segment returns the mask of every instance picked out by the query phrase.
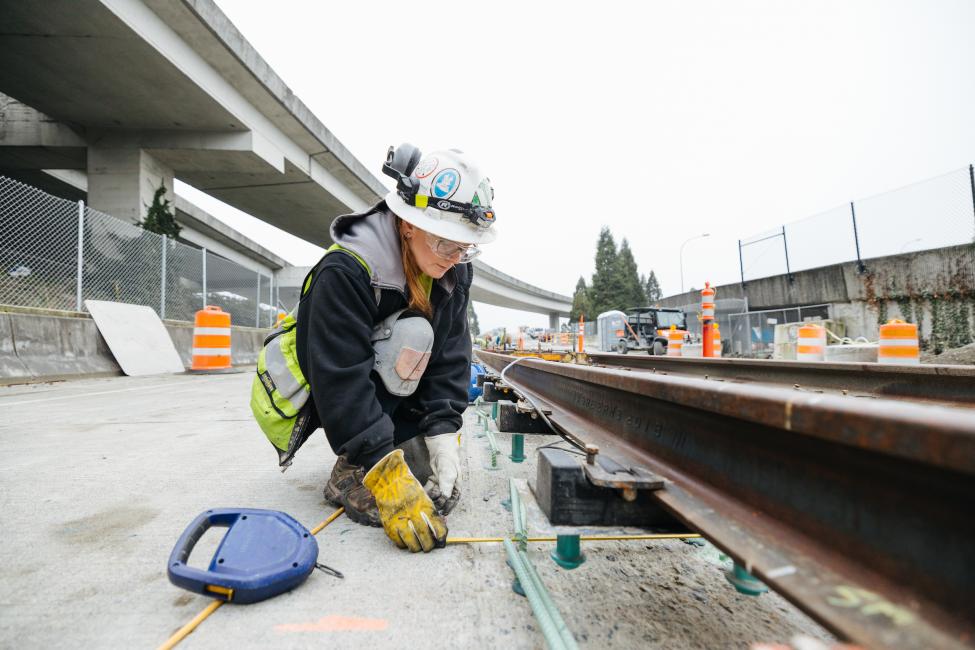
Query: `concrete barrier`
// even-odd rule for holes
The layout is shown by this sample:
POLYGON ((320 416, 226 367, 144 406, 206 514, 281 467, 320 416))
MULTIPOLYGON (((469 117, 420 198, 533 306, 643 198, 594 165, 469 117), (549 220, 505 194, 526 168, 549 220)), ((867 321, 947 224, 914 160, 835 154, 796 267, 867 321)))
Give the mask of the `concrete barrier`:
POLYGON ((31 377, 30 371, 17 355, 14 343, 12 326, 9 314, 0 313, 0 380, 6 379, 17 380, 31 377))
POLYGON ((103 375, 120 374, 121 370, 91 318, 66 318, 42 316, 31 314, 7 313, 11 326, 12 342, 17 357, 26 368, 31 379, 44 378, 54 379, 80 375, 103 375))
MULTIPOLYGON (((7 308, 11 311, 0 311, 0 385, 88 376, 120 375, 121 370, 95 324, 88 315, 71 312, 49 312, 38 310, 7 308)), ((254 365, 268 330, 235 326, 232 330, 232 361, 235 366, 254 365)), ((164 323, 185 367, 190 367, 193 324, 166 320, 164 323)))

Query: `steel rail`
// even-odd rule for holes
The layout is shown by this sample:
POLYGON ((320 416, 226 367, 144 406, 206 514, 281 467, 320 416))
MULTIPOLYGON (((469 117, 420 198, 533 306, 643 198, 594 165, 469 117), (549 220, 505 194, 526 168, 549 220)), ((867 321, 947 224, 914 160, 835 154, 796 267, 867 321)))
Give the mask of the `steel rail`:
MULTIPOLYGON (((517 392, 526 393, 563 433, 595 445, 622 464, 641 465, 668 479, 665 488, 654 493, 660 504, 840 637, 871 647, 922 648, 964 647, 975 639, 975 436, 974 410, 885 398, 865 399, 756 384, 548 362, 530 359, 508 368, 506 379, 517 392)), ((497 372, 509 364, 512 357, 478 351, 478 357, 497 372)))
POLYGON ((623 367, 723 379, 731 381, 747 381, 798 385, 802 388, 880 396, 899 397, 975 405, 975 366, 943 365, 884 365, 873 363, 833 362, 808 362, 728 358, 672 357, 629 354, 589 353, 588 357, 593 364, 610 367, 623 367))

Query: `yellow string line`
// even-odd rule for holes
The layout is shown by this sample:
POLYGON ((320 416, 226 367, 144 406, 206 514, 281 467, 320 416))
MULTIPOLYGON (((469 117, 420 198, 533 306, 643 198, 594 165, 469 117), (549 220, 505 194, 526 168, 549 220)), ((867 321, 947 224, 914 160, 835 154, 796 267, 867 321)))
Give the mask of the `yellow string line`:
POLYGON ((226 602, 222 600, 214 600, 208 605, 192 620, 181 628, 165 642, 159 646, 158 650, 170 650, 173 648, 187 636, 196 629, 196 627, 226 602))
POLYGON ((310 531, 312 535, 316 535, 323 529, 344 513, 344 507, 340 507, 324 521, 310 531))
MULTIPOLYGON (((647 540, 688 539, 702 538, 700 534, 655 534, 603 536, 593 535, 587 536, 583 535, 578 537, 582 541, 624 541, 647 540)), ((506 538, 516 542, 516 538, 492 537, 453 537, 446 540, 446 544, 493 543, 502 543, 506 538)), ((525 541, 535 543, 558 541, 557 537, 528 537, 525 541)))
MULTIPOLYGON (((193 619, 181 628, 165 642, 159 646, 158 650, 171 650, 187 636, 195 630, 201 623, 218 609, 226 601, 220 600, 214 600, 209 604, 193 619)), ((316 535, 327 526, 344 513, 344 508, 340 507, 324 521, 310 531, 312 535, 316 535)))

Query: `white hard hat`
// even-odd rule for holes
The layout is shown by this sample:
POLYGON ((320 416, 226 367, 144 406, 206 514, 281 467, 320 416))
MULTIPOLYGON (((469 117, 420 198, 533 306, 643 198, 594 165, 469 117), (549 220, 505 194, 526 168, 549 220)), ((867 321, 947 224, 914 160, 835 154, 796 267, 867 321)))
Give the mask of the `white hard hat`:
POLYGON ((489 179, 482 174, 463 152, 456 150, 437 151, 422 157, 418 149, 407 143, 396 149, 390 146, 383 172, 397 180, 397 188, 386 195, 385 200, 391 211, 405 221, 421 229, 443 238, 461 243, 482 244, 492 242, 497 236, 492 227, 496 218, 492 207, 493 191, 489 179))

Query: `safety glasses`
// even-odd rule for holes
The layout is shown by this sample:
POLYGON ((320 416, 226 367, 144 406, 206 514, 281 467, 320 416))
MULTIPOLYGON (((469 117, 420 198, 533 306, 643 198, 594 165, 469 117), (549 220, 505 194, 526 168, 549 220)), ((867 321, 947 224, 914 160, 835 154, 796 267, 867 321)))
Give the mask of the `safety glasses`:
POLYGON ((425 240, 430 248, 441 258, 456 264, 469 262, 480 255, 481 251, 476 244, 463 244, 434 236, 425 232, 425 240))

